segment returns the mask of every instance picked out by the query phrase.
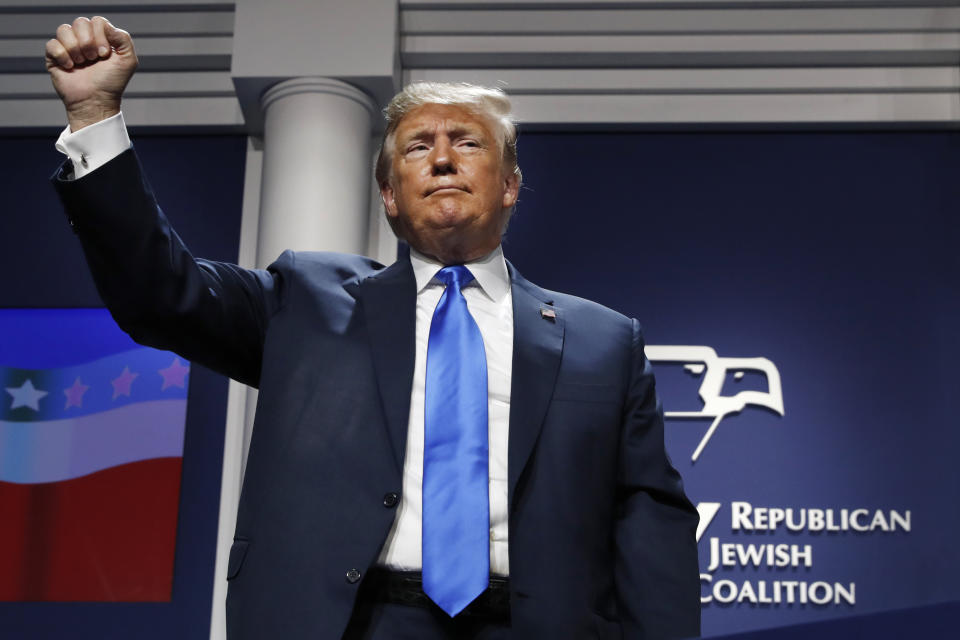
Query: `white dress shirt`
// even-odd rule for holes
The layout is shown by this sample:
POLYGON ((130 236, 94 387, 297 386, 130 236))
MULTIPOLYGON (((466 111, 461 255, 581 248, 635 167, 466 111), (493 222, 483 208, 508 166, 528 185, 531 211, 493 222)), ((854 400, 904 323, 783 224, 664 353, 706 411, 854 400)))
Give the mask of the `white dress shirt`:
POLYGON ((78 179, 93 171, 128 149, 131 145, 122 114, 119 113, 111 117, 83 128, 74 133, 68 126, 62 131, 56 143, 56 149, 67 156, 73 163, 73 178, 78 179))
MULTIPOLYGON (((513 345, 513 314, 511 284, 501 247, 479 260, 465 264, 475 279, 462 289, 469 310, 480 330, 486 351, 488 383, 489 513, 490 525, 490 572, 495 575, 509 576, 508 539, 508 494, 507 457, 513 345)), ((379 564, 398 570, 420 570, 422 566, 422 476, 424 449, 424 410, 427 346, 433 314, 445 287, 435 276, 444 265, 412 249, 410 254, 417 287, 415 362, 404 464, 401 500, 395 521, 379 558, 379 564)))
MULTIPOLYGON (((511 284, 502 250, 499 245, 494 251, 479 260, 465 264, 476 279, 462 289, 468 308, 480 330, 486 353, 488 375, 490 568, 491 574, 509 576, 508 539, 508 440, 513 344, 513 314, 511 284)), ((412 387, 401 496, 395 520, 378 560, 379 564, 396 570, 420 570, 422 566, 422 476, 424 445, 424 411, 426 358, 430 323, 445 286, 433 276, 444 265, 411 249, 411 259, 417 287, 415 368, 412 387)), ((73 133, 68 126, 61 134, 55 147, 70 158, 74 168, 73 179, 82 178, 132 146, 121 113, 73 133)))

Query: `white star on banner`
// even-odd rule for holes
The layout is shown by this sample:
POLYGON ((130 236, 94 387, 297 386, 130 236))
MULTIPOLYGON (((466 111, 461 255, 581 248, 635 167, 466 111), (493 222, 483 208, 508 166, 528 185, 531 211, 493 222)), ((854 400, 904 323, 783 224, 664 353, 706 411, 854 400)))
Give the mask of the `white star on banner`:
POLYGON ((29 407, 35 411, 39 411, 39 400, 48 394, 48 391, 39 390, 34 387, 31 380, 27 379, 20 388, 6 388, 6 390, 13 398, 11 409, 15 409, 21 407, 29 407))

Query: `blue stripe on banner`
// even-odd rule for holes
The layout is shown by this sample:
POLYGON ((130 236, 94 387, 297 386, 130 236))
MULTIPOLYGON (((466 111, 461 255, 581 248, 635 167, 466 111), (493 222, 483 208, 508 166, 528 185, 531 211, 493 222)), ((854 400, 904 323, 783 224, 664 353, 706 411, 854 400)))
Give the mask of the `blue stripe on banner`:
POLYGON ((102 413, 67 419, 26 423, 0 421, 0 481, 22 484, 56 482, 79 477, 108 468, 137 461, 168 457, 182 457, 185 426, 186 398, 137 403, 102 413))
POLYGON ((144 347, 137 348, 82 364, 54 369, 22 369, 0 366, 0 420, 11 422, 28 422, 42 420, 54 420, 83 416, 135 403, 174 398, 186 399, 190 364, 171 353, 144 347))
POLYGON ((75 309, 0 309, 0 365, 4 366, 34 369, 46 369, 59 368, 93 360, 108 355, 127 351, 140 347, 129 336, 119 329, 107 310, 100 308, 79 308, 75 309))

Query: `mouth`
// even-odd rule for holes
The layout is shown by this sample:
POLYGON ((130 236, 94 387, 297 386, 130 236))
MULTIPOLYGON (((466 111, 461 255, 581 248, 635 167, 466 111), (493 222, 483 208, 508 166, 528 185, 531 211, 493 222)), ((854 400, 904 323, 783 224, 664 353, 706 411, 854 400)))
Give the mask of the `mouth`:
POLYGON ((426 197, 435 194, 440 194, 460 192, 470 193, 469 189, 465 187, 453 185, 442 185, 427 190, 426 197))

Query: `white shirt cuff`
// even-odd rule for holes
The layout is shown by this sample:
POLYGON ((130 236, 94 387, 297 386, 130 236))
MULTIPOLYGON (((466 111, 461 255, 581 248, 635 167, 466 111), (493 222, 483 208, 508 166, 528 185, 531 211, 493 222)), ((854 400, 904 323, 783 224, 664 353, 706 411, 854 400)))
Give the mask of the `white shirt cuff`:
POLYGON ((56 149, 67 156, 73 163, 73 179, 79 179, 90 173, 130 148, 131 144, 122 113, 119 113, 101 121, 83 128, 74 133, 68 126, 63 130, 56 143, 56 149))

